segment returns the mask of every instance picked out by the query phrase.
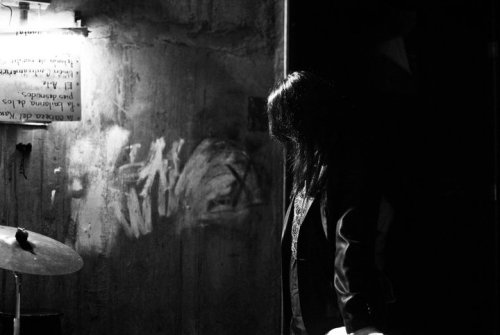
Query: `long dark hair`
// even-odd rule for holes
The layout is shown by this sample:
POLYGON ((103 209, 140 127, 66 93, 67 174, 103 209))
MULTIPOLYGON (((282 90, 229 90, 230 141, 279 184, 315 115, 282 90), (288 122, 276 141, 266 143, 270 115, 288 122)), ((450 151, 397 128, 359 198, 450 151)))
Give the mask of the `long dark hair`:
POLYGON ((305 187, 308 195, 314 195, 325 186, 325 174, 320 171, 326 169, 334 152, 333 148, 338 141, 342 120, 349 109, 349 103, 333 84, 309 72, 302 71, 291 73, 284 79, 277 82, 268 97, 267 109, 270 135, 274 138, 286 145, 291 161, 295 192, 305 187))

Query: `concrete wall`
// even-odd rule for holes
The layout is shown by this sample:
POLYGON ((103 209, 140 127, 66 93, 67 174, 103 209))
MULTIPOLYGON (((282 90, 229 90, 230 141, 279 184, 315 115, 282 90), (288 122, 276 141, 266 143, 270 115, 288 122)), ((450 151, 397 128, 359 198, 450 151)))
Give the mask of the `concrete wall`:
MULTIPOLYGON (((36 310, 47 309, 63 312, 63 334, 276 334, 279 330, 279 237, 281 224, 282 174, 280 149, 269 141, 261 116, 262 101, 280 70, 281 4, 274 0, 141 1, 137 0, 53 0, 50 12, 81 11, 89 31, 82 54, 82 122, 51 123, 47 128, 0 125, 0 219, 2 225, 21 226, 59 240, 76 249, 84 259, 84 268, 76 274, 58 277, 24 276, 23 307, 36 310), (32 153, 24 159, 15 149, 15 143, 33 144, 32 153), (18 172, 22 162, 27 179, 18 172)), ((2 270, 0 309, 9 312, 14 308, 12 275, 2 270)))

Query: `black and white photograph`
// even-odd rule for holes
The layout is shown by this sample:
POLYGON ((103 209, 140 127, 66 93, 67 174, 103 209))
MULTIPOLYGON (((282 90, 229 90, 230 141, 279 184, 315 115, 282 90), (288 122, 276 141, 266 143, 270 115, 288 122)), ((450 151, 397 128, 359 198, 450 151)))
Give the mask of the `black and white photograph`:
POLYGON ((0 335, 485 335, 500 335, 500 239, 499 199, 500 195, 500 4, 495 0, 341 0, 319 1, 283 0, 0 0, 0 335))

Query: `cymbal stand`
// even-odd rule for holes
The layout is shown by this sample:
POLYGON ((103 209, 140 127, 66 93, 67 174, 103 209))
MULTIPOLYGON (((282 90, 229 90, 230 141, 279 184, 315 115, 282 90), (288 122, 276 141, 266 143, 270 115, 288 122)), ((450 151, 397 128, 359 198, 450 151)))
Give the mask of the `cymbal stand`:
POLYGON ((21 275, 13 271, 13 274, 15 278, 16 292, 16 308, 14 320, 13 333, 15 335, 19 335, 20 333, 20 315, 21 293, 21 288, 22 280, 21 275))

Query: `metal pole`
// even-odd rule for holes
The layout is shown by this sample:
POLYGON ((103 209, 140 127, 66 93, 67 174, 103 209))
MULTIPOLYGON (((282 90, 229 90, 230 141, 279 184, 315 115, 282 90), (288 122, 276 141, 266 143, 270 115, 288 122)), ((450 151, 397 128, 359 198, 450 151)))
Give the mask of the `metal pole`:
POLYGON ((15 272, 13 272, 15 278, 16 292, 16 304, 15 317, 13 321, 14 325, 13 330, 13 334, 15 335, 19 335, 20 333, 20 315, 21 295, 21 289, 22 279, 20 275, 15 272))

